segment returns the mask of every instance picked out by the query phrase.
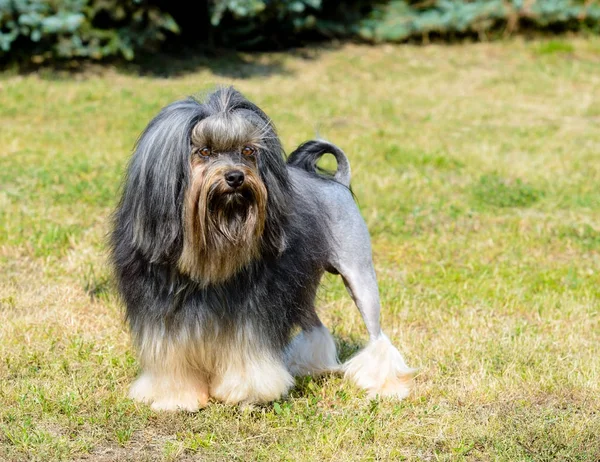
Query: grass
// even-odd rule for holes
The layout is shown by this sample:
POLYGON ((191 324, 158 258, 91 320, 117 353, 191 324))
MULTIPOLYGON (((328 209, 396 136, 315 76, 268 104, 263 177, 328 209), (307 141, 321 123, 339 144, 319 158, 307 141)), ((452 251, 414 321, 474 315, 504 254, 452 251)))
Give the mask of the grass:
MULTIPOLYGON (((167 72, 170 78, 123 69, 92 69, 78 76, 45 72, 23 76, 7 72, 0 79, 0 460, 16 460, 464 460, 595 461, 600 459, 600 356, 597 351, 600 328, 600 66, 598 39, 565 39, 558 42, 510 42, 457 46, 352 46, 290 54, 245 55, 234 60, 193 61, 167 72), (420 369, 414 392, 406 401, 372 400, 337 377, 299 379, 289 398, 264 407, 240 409, 215 403, 197 414, 159 414, 126 398, 127 389, 138 370, 106 263, 105 236, 127 158, 138 133, 164 104, 217 83, 233 83, 272 115, 288 151, 316 132, 345 148, 353 166, 353 187, 370 230, 382 296, 384 328, 412 365, 420 369)), ((352 354, 367 338, 358 313, 337 278, 326 277, 318 300, 319 311, 336 338, 343 359, 352 354)))

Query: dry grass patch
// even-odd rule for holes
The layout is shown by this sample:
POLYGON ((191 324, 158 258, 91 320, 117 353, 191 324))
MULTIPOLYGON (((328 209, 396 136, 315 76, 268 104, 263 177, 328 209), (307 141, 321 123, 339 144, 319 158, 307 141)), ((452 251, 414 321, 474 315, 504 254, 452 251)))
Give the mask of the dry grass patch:
MULTIPOLYGON (((268 54, 220 60, 164 79, 116 69, 101 70, 77 76, 51 74, 0 76, 0 311, 0 460, 565 460, 594 461, 600 459, 599 321, 600 279, 600 111, 600 43, 595 39, 571 39, 548 42, 511 42, 460 46, 344 47, 328 50, 308 50, 302 55, 268 54), (126 389, 138 371, 106 264, 105 237, 127 158, 138 133, 164 104, 217 83, 233 83, 273 116, 287 150, 318 132, 347 151, 354 169, 353 187, 372 234, 387 333, 419 371, 415 392, 406 401, 370 400, 339 378, 299 379, 289 398, 267 406, 244 410, 215 403, 197 414, 161 414, 126 399, 126 389)), ((318 301, 324 319, 334 333, 343 359, 351 355, 366 341, 361 319, 338 279, 326 277, 318 301)))

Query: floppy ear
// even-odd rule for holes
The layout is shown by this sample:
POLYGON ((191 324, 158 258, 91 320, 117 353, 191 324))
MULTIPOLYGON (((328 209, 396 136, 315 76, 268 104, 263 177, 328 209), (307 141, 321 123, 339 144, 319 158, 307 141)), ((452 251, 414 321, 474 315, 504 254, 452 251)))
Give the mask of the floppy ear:
POLYGON ((289 177, 283 158, 283 150, 274 129, 265 135, 264 148, 260 153, 258 161, 260 174, 268 192, 267 205, 267 211, 263 236, 263 251, 268 255, 276 256, 282 253, 286 246, 285 230, 289 215, 291 188, 289 177))
POLYGON ((268 193, 266 221, 262 239, 263 243, 263 251, 266 255, 277 256, 285 249, 285 230, 288 218, 291 193, 291 188, 288 171, 285 162, 283 149, 275 128, 270 118, 257 106, 232 87, 219 89, 211 95, 206 104, 231 112, 238 112, 246 118, 250 120, 260 129, 262 147, 257 157, 259 171, 268 193))
POLYGON ((185 190, 189 182, 189 167, 191 147, 190 136, 193 126, 205 116, 205 109, 195 99, 189 98, 166 106, 148 125, 138 140, 128 168, 122 197, 114 216, 115 225, 112 240, 115 248, 124 241, 141 253, 152 262, 159 262, 175 258, 182 243, 182 211, 185 190))

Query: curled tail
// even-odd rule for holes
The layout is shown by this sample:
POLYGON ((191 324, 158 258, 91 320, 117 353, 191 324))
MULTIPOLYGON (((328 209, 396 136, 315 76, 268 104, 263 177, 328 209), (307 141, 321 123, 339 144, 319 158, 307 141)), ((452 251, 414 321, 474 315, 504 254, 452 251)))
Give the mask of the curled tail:
POLYGON ((316 162, 325 154, 331 154, 335 157, 337 164, 337 169, 331 178, 349 188, 351 175, 350 165, 346 156, 342 150, 333 144, 322 140, 311 140, 302 144, 293 152, 289 156, 287 162, 289 165, 301 168, 309 172, 320 174, 326 176, 331 177, 330 173, 318 167, 316 162))

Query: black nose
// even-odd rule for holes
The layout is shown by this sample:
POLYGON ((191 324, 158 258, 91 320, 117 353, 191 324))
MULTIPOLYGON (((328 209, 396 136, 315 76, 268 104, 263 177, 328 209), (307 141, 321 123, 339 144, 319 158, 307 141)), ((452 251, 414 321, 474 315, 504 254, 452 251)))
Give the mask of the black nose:
POLYGON ((233 188, 237 188, 243 184, 244 180, 244 174, 242 171, 238 170, 234 170, 230 171, 225 174, 225 178, 229 186, 233 188))

